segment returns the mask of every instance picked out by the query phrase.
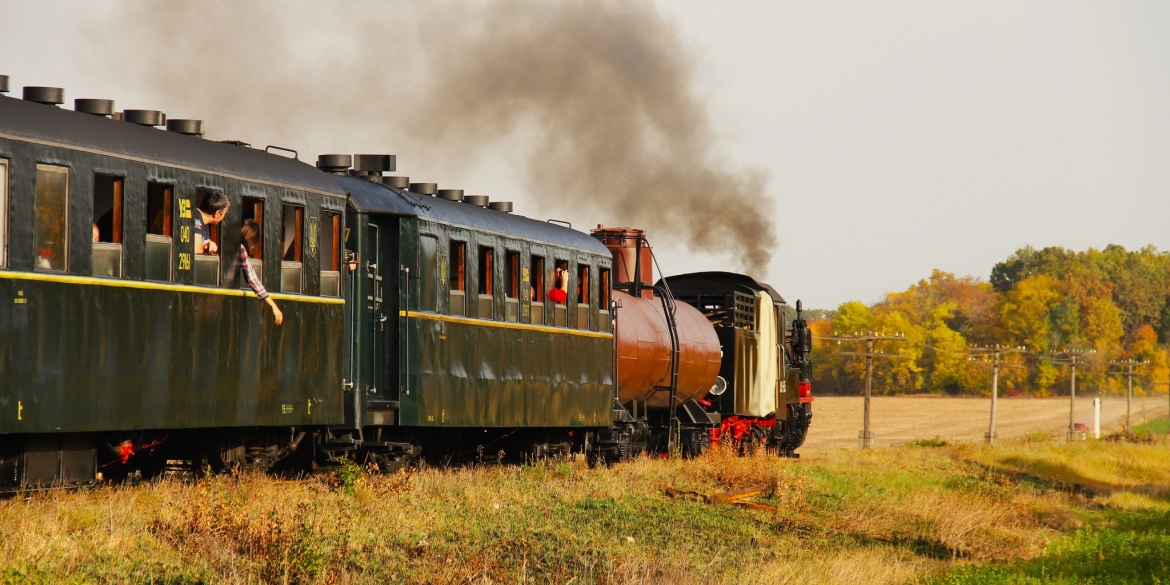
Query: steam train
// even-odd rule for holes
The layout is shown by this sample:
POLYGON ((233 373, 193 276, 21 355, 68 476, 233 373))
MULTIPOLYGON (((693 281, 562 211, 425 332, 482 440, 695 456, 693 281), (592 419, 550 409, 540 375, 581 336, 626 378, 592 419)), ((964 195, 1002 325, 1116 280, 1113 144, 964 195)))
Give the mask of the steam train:
POLYGON ((74 111, 61 109, 63 89, 25 86, 22 99, 0 96, 0 479, 2 490, 157 476, 171 469, 303 471, 348 460, 390 471, 414 461, 504 460, 581 452, 592 462, 617 462, 646 452, 697 455, 714 443, 762 447, 789 456, 802 444, 811 419, 808 328, 799 316, 785 327, 785 302, 772 288, 743 275, 705 272, 652 280, 652 248, 641 229, 599 227, 590 233, 513 214, 510 204, 396 176, 392 155, 322 155, 312 167, 291 151, 204 140, 201 120, 168 120, 160 111, 115 109, 111 100, 76 100, 74 111), (245 221, 254 221, 262 234, 250 264, 285 314, 279 326, 239 276, 238 235, 245 221), (212 192, 226 195, 231 204, 224 220, 209 232, 219 252, 197 255, 192 235, 199 206, 212 192), (558 273, 567 275, 564 299, 549 294, 558 273))

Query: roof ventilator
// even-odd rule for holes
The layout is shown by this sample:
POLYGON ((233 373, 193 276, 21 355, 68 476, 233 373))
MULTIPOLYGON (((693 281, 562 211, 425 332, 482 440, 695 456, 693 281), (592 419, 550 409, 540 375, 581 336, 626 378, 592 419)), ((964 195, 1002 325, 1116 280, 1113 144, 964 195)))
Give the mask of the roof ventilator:
POLYGON ((318 156, 316 167, 325 172, 338 175, 346 175, 349 169, 352 165, 352 159, 351 155, 345 154, 324 154, 318 156))
POLYGON ((171 119, 166 121, 166 130, 172 132, 200 138, 204 137, 204 123, 202 120, 190 119, 171 119))
POLYGON ((488 208, 497 211, 505 213, 512 213, 513 209, 513 203, 509 201, 498 201, 489 203, 488 208))
POLYGON ((464 191, 461 189, 445 189, 437 191, 437 197, 445 200, 457 202, 462 201, 464 197, 464 191))
POLYGON ((462 202, 479 207, 487 207, 489 204, 489 197, 485 195, 465 195, 462 202))
POLYGON ((163 112, 154 110, 142 110, 128 109, 123 111, 123 121, 138 125, 152 127, 162 126, 166 124, 166 116, 163 112))
POLYGON ((9 93, 9 75, 0 75, 0 93, 9 93))
POLYGON ((435 195, 437 191, 437 183, 409 183, 409 191, 421 195, 435 195))
POLYGON ((27 86, 23 88, 23 100, 48 105, 59 105, 64 103, 64 92, 63 88, 47 87, 27 86))
POLYGON ((114 100, 104 99, 79 98, 74 100, 75 104, 74 110, 77 112, 103 117, 108 117, 113 115, 115 111, 114 100))
POLYGON ((374 182, 380 182, 383 172, 393 172, 396 168, 396 156, 384 154, 357 154, 353 156, 353 169, 349 174, 374 182))
POLYGON ((409 186, 409 177, 401 176, 383 176, 381 180, 383 184, 389 187, 406 190, 409 186))

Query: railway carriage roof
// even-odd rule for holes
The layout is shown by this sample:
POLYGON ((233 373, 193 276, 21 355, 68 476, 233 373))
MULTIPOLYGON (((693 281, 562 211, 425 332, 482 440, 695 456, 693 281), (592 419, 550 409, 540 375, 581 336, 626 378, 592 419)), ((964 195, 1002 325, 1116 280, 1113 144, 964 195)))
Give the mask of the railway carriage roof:
POLYGON ((384 214, 413 217, 473 230, 483 231, 580 250, 608 257, 612 254, 601 242, 589 235, 569 228, 516 215, 418 194, 353 177, 335 176, 338 182, 350 195, 350 203, 358 212, 370 214, 384 214))
POLYGON ((753 292, 766 291, 775 303, 787 303, 771 285, 757 281, 751 277, 742 274, 718 271, 710 271, 669 276, 664 279, 676 293, 687 294, 727 294, 727 289, 749 290, 753 292))
POLYGON ((68 149, 79 150, 125 159, 235 178, 239 180, 276 185, 341 197, 345 194, 328 175, 305 163, 259 150, 226 144, 14 98, 0 96, 0 138, 30 142, 68 149))

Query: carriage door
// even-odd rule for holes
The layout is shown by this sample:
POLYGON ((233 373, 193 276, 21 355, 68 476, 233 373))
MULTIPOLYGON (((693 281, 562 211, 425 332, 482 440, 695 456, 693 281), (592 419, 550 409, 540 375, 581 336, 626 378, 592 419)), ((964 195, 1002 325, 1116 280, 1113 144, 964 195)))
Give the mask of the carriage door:
POLYGON ((381 234, 378 224, 368 222, 366 242, 368 247, 366 256, 365 275, 367 280, 365 289, 369 323, 362 326, 372 332, 368 361, 372 365, 369 382, 364 389, 367 395, 377 395, 382 387, 382 371, 384 364, 383 353, 384 343, 382 334, 387 318, 383 312, 384 290, 384 280, 382 276, 383 255, 381 251, 381 234))
POLYGON ((397 298, 398 290, 397 236, 398 228, 397 218, 376 216, 367 226, 367 240, 368 245, 366 277, 368 281, 366 300, 370 322, 368 326, 372 332, 370 363, 372 367, 371 384, 367 391, 368 397, 373 400, 398 400, 397 364, 398 338, 397 298))

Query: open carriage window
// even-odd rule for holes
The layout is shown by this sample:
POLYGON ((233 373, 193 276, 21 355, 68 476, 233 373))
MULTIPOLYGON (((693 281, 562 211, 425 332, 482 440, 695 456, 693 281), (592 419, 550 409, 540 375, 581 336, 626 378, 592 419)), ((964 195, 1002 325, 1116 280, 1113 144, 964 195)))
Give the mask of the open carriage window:
POLYGON ((568 295, 572 289, 572 284, 569 272, 569 262, 564 260, 556 260, 554 267, 554 278, 549 288, 549 296, 553 303, 553 326, 562 327, 567 326, 567 301, 568 295))
POLYGON ((504 292, 505 294, 505 321, 512 322, 516 322, 519 316, 520 274, 520 256, 519 252, 511 251, 506 252, 504 292))
POLYGON ((576 300, 578 304, 583 304, 587 305, 589 302, 589 287, 590 267, 586 265, 578 265, 578 275, 576 285, 576 300))
POLYGON ((304 207, 289 205, 283 205, 283 218, 281 278, 281 292, 302 293, 302 279, 303 275, 302 258, 302 247, 304 207))
POLYGON ((156 281, 171 281, 173 212, 173 186, 159 183, 149 183, 147 190, 147 209, 146 218, 147 222, 146 239, 146 279, 156 281))
POLYGON ((340 296, 341 279, 340 275, 341 217, 340 213, 323 212, 320 224, 321 268, 321 296, 340 296))
POLYGON ((543 257, 532 256, 530 260, 528 297, 531 302, 529 310, 531 324, 544 325, 545 321, 544 301, 546 296, 545 285, 545 265, 543 257))
POLYGON ((577 316, 577 328, 586 330, 590 328, 590 279, 591 270, 589 265, 578 265, 578 276, 576 284, 577 316))
POLYGON ((466 315, 466 285, 465 280, 466 274, 465 270, 466 258, 466 243, 452 240, 450 244, 450 251, 448 261, 449 272, 448 277, 450 304, 449 312, 453 315, 466 315))
MULTIPOLYGON (((264 203, 261 199, 246 197, 242 199, 242 211, 241 237, 240 244, 244 246, 245 251, 249 257, 249 261, 257 278, 262 282, 264 273, 263 266, 264 203)), ((249 286, 245 278, 239 278, 241 288, 248 288, 249 286)))
POLYGON ((8 236, 7 232, 9 207, 8 202, 9 181, 8 178, 8 160, 4 159, 0 159, 0 266, 7 266, 8 246, 8 236))
POLYGON ((123 197, 123 178, 97 174, 94 178, 93 201, 93 228, 92 267, 94 276, 120 277, 122 273, 123 197))
MULTIPOLYGON (((220 235, 221 223, 207 224, 207 237, 205 242, 202 235, 196 234, 195 240, 194 273, 194 284, 213 285, 218 285, 220 273, 220 251, 223 245, 220 235)), ((209 207, 214 203, 207 200, 213 197, 218 198, 222 203, 224 199, 222 194, 206 189, 196 189, 194 213, 215 214, 214 208, 209 207)))
POLYGON ((67 267, 67 243, 68 233, 67 218, 69 169, 66 167, 38 164, 36 174, 34 248, 36 252, 35 268, 39 270, 56 271, 65 271, 67 267))
POLYGON ((488 319, 494 319, 494 304, 492 296, 494 288, 494 250, 489 247, 480 247, 478 259, 478 290, 479 294, 478 317, 488 319))
POLYGON ((519 269, 519 252, 508 251, 505 268, 505 296, 508 298, 519 298, 519 287, 520 280, 519 269))

